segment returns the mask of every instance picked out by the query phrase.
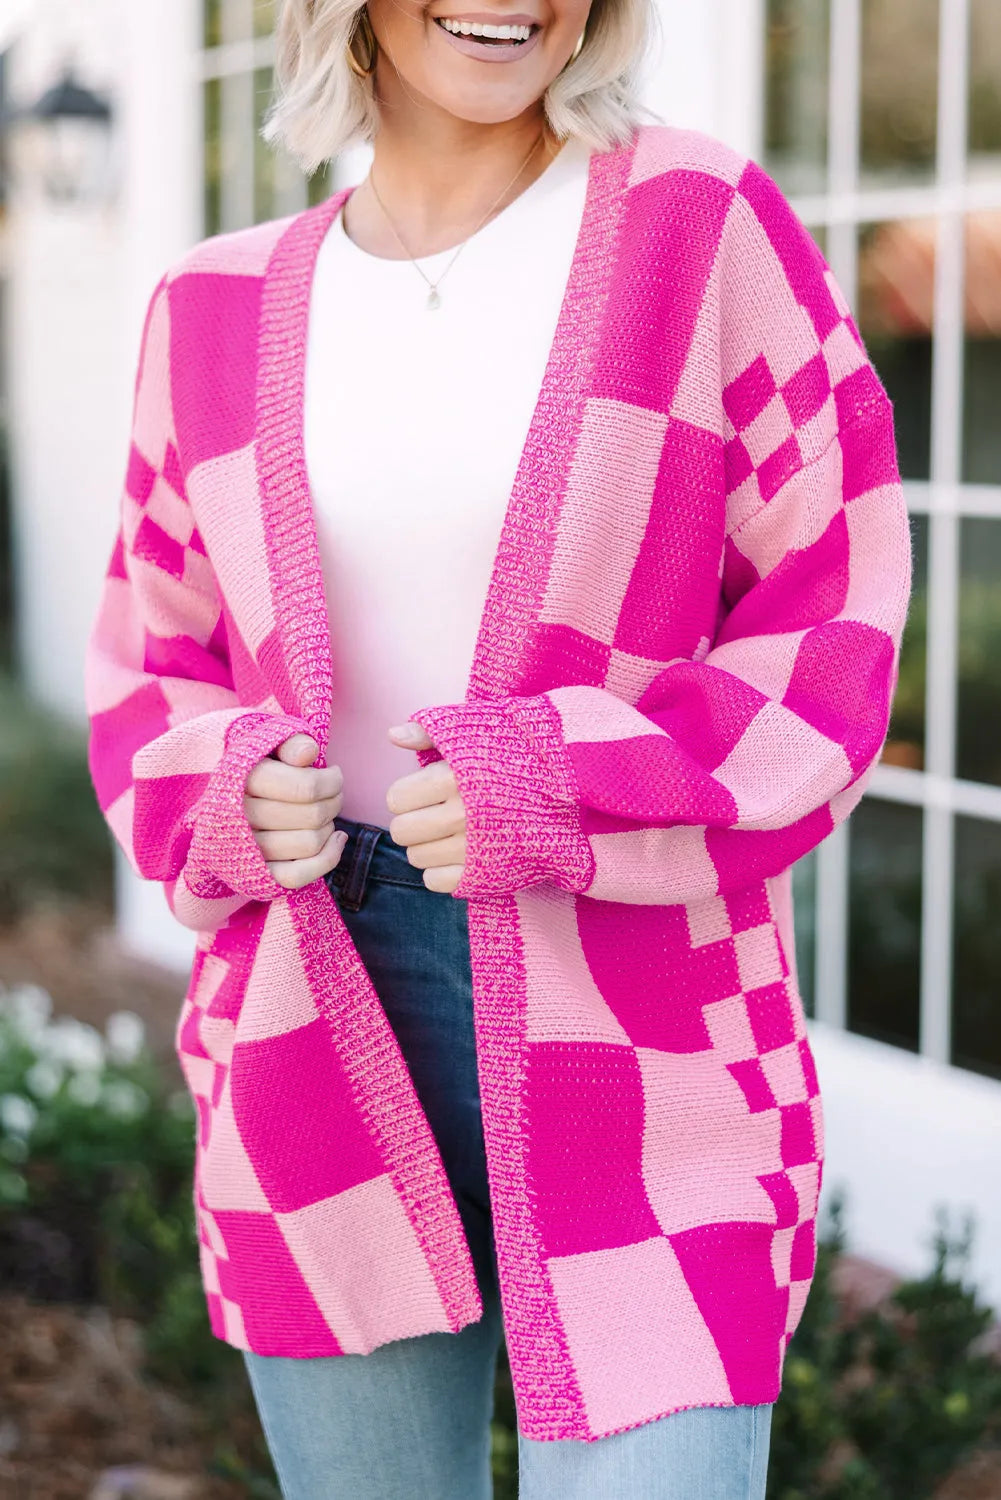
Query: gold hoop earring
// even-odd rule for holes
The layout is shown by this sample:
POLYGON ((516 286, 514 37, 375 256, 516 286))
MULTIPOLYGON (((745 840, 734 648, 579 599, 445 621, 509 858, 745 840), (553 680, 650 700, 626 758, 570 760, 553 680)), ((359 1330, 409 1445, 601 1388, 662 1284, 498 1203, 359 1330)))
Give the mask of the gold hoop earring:
POLYGON ((360 80, 370 79, 375 70, 378 56, 378 45, 366 8, 360 11, 358 19, 347 48, 347 61, 351 70, 360 80), (361 61, 355 52, 354 45, 357 38, 360 38, 364 48, 365 62, 361 61))
POLYGON ((582 31, 572 52, 566 66, 569 66, 577 60, 581 53, 585 43, 586 31, 582 31))

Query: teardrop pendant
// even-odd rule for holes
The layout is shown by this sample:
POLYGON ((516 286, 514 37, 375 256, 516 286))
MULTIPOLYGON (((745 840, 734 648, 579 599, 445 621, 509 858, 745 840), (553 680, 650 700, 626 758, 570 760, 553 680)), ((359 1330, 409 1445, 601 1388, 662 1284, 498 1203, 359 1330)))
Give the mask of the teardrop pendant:
POLYGON ((426 310, 432 311, 440 309, 441 301, 437 288, 433 286, 430 291, 426 303, 426 310))

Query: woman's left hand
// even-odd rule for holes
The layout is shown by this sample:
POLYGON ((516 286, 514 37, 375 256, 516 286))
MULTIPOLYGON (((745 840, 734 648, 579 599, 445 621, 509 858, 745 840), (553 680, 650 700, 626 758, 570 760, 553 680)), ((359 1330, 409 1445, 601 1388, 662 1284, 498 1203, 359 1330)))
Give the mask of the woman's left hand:
MULTIPOLYGON (((406 848, 409 862, 423 871, 424 884, 429 890, 446 893, 454 891, 462 875, 466 857, 466 818, 464 805, 453 773, 445 760, 440 760, 424 766, 392 783, 386 794, 387 809, 394 815, 389 825, 390 835, 395 843, 406 848)), ((415 751, 433 748, 432 740, 417 722, 390 728, 389 735, 394 744, 415 751)))

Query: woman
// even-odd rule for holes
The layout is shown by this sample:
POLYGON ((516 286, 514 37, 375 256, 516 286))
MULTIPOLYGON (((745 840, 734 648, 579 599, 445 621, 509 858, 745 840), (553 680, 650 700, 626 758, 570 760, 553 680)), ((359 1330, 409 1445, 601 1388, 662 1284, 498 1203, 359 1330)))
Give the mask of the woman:
POLYGON ((163 882, 173 913, 199 936, 176 1043, 199 1114, 195 1198, 211 1326, 244 1354, 286 1496, 471 1500, 489 1493, 488 1422, 502 1315, 516 1390, 523 1495, 721 1500, 763 1496, 771 1407, 813 1270, 822 1119, 795 975, 788 869, 851 811, 884 739, 909 584, 909 546, 888 402, 824 260, 762 170, 700 134, 637 125, 631 78, 643 43, 646 0, 535 0, 523 11, 463 11, 455 0, 284 0, 278 30, 280 97, 270 127, 311 168, 358 134, 374 138, 373 170, 362 184, 301 215, 199 245, 155 289, 143 340, 122 524, 89 654, 93 776, 108 820, 141 876, 163 882))

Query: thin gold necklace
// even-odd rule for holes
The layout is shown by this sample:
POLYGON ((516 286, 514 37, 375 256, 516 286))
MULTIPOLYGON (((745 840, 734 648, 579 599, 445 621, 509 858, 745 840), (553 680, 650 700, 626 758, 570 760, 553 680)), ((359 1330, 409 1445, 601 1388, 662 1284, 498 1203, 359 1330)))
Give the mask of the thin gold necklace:
POLYGON ((404 252, 429 289, 425 310, 436 310, 442 305, 438 288, 468 243, 483 226, 501 201, 525 170, 544 138, 544 131, 536 140, 514 175, 493 201, 483 216, 458 247, 442 272, 435 281, 431 280, 420 266, 404 240, 383 201, 375 183, 373 168, 369 171, 369 183, 378 204, 389 226, 404 252))

